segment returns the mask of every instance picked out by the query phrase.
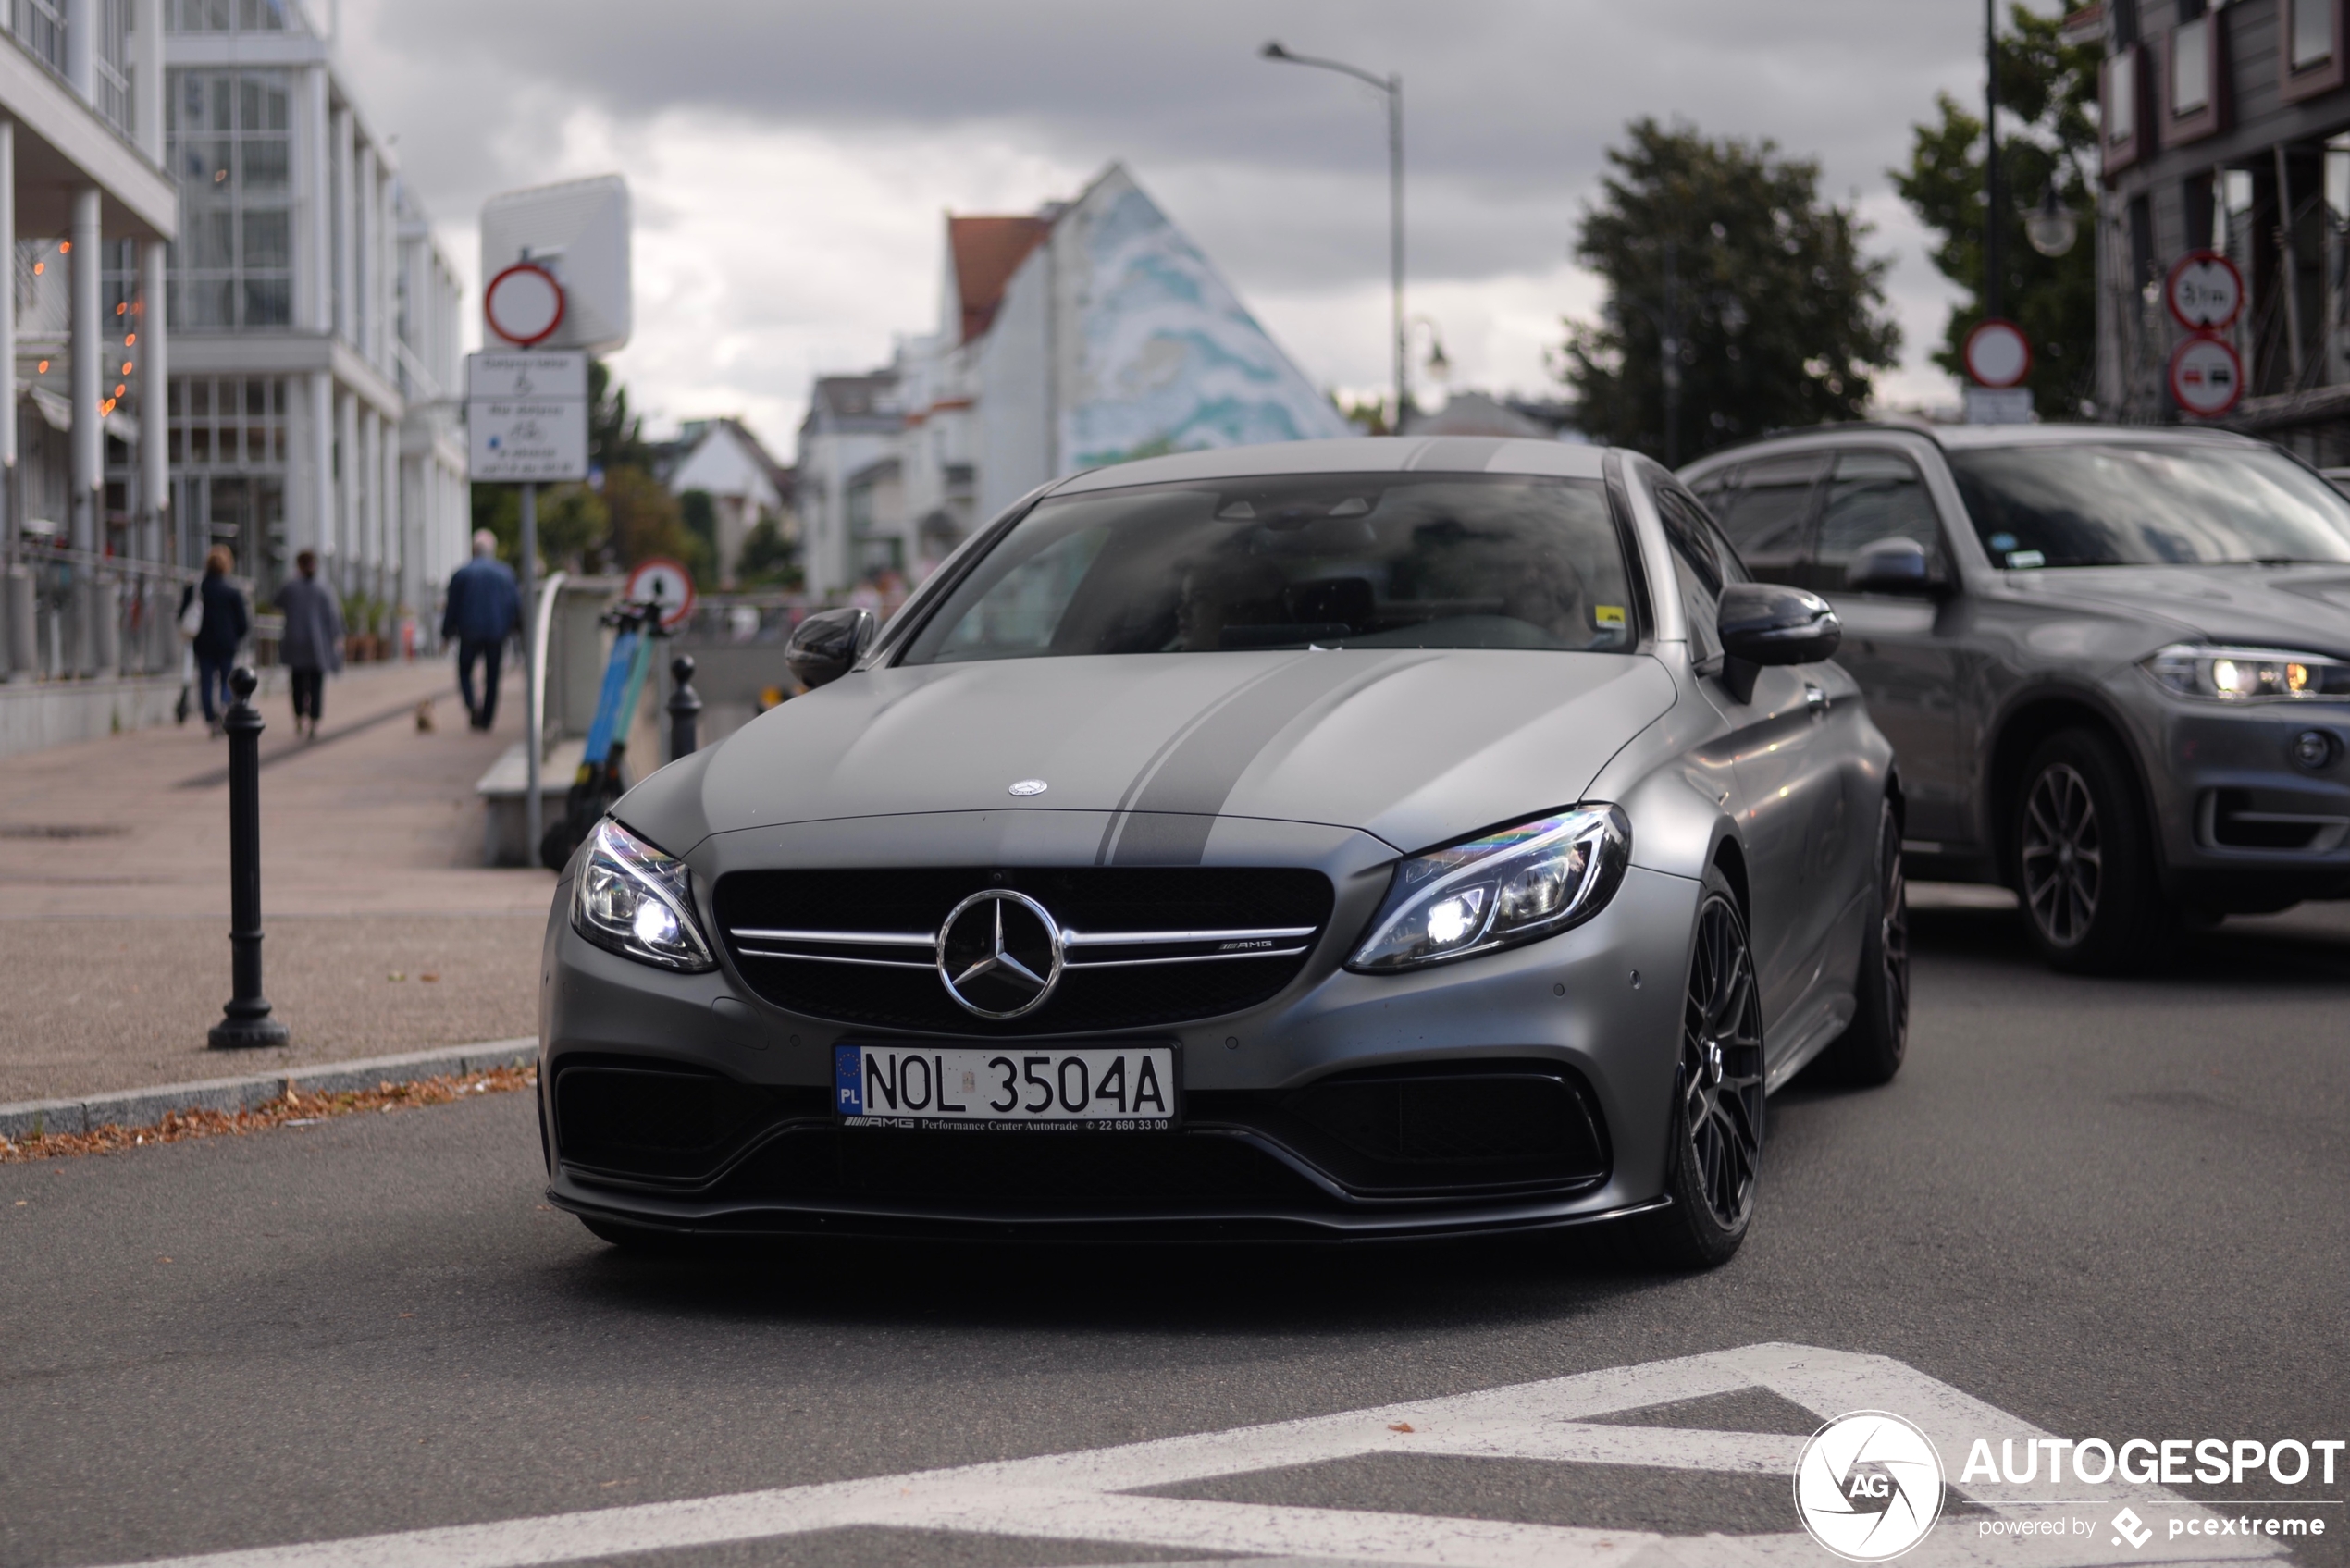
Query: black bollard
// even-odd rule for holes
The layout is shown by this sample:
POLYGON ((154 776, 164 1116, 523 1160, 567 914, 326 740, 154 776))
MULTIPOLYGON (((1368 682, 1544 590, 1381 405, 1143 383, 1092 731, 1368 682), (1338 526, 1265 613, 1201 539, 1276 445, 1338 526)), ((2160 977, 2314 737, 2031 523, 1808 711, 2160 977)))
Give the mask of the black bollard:
POLYGON ((675 689, 667 706, 671 725, 669 759, 674 760, 690 754, 698 748, 698 719, 704 704, 690 684, 697 664, 690 655, 679 654, 670 663, 675 689))
POLYGON ((240 665, 229 677, 234 698, 222 724, 229 740, 232 923, 232 998, 225 1005, 224 1019, 208 1031, 210 1047, 223 1049, 282 1046, 289 1041, 287 1026, 270 1017, 271 1006, 262 993, 262 939, 258 786, 258 738, 266 725, 251 699, 258 683, 253 670, 240 665))

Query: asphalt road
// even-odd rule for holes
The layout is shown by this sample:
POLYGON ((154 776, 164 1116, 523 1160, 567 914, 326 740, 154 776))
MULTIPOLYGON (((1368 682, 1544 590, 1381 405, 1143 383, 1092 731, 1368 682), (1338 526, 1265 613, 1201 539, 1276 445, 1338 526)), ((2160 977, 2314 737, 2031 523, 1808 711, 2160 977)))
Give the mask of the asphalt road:
MULTIPOLYGON (((1797 1086, 1775 1101, 1762 1215, 1742 1256, 1713 1275, 1658 1278, 1614 1261, 1587 1239, 1369 1250, 1063 1250, 822 1243, 678 1261, 624 1257, 541 1204, 535 1128, 522 1095, 74 1162, 0 1167, 0 1563, 93 1564, 541 1516, 1024 1458, 1420 1401, 1771 1341, 1884 1355, 2051 1433, 2114 1438, 2350 1437, 2350 921, 2336 912, 2229 926, 2159 979, 2093 982, 2041 971, 2000 912, 1922 912, 1911 1063, 1893 1087, 1861 1093, 1797 1086)), ((1790 1531, 1786 1474, 1381 1452, 1317 1461, 1295 1445, 1243 1474, 1142 1487, 1150 1495, 1264 1506, 1231 1516, 1294 1521, 1297 1507, 1689 1535, 1790 1531)), ((611 1558, 634 1564, 1081 1563, 1207 1559, 1217 1551, 1012 1535, 873 1523, 611 1558)), ((1769 1434, 1798 1441, 1816 1417, 1753 1389, 1598 1420, 1769 1434)), ((2300 1561, 2350 1563, 2350 1510, 2337 1504, 2300 1561)))

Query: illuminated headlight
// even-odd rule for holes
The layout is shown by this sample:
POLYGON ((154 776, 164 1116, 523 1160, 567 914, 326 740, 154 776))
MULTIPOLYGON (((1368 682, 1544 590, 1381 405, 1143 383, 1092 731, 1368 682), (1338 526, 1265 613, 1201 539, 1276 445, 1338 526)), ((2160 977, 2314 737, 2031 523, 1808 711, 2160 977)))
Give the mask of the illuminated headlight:
POLYGON ((1360 972, 1388 972, 1456 959, 1546 937, 1579 923, 1602 908, 1620 883, 1628 861, 1629 822, 1618 808, 1592 804, 1524 822, 1453 846, 1410 858, 1398 864, 1386 899, 1346 968, 1360 972))
POLYGON ((579 934, 593 944, 632 958, 685 972, 703 972, 716 967, 693 911, 689 870, 682 862, 630 833, 615 821, 604 820, 596 828, 575 890, 572 922, 579 934))
POLYGON ((2146 657, 2142 665, 2155 680, 2177 695, 2229 702, 2257 702, 2350 699, 2350 662, 2321 655, 2265 649, 2173 645, 2146 657))

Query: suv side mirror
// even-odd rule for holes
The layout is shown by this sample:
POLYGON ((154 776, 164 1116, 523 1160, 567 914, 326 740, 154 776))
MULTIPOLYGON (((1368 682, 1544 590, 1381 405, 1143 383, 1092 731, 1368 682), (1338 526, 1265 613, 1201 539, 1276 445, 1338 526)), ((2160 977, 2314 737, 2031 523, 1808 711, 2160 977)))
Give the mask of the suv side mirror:
POLYGON ((1857 551, 1845 571, 1845 586, 1849 591, 1932 598, 1943 593, 1949 584, 1937 561, 1923 545, 1911 538, 1895 537, 1874 540, 1857 551))
POLYGON ((871 643, 878 623, 872 611, 863 607, 826 610, 807 616, 793 631, 785 647, 785 664, 795 678, 810 689, 826 685, 847 673, 871 643))

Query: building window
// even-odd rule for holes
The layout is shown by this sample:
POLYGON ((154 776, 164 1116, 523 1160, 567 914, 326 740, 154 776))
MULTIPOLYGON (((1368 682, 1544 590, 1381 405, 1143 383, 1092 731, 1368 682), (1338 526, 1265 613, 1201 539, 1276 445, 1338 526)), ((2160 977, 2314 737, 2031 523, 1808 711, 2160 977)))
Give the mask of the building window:
POLYGON ((2174 117, 2183 117, 2201 110, 2208 105, 2210 19, 2208 16, 2180 26, 2174 31, 2171 56, 2171 112, 2174 117))
POLYGON ((2281 19, 2284 46, 2281 51, 2281 97, 2287 103, 2302 101, 2341 88, 2345 79, 2343 43, 2344 19, 2344 0, 2281 0, 2281 19))
POLYGON ((173 467, 242 471, 283 469, 287 460, 286 404, 288 386, 283 378, 179 377, 171 377, 167 392, 167 459, 173 467))
POLYGON ((63 0, 9 0, 6 12, 9 30, 27 50, 59 72, 64 71, 66 30, 63 0))
POLYGON ((192 32, 264 31, 278 32, 287 31, 286 0, 165 0, 167 31, 192 32))
POLYGON ((167 157, 181 192, 181 234, 171 249, 169 321, 174 329, 282 327, 291 321, 291 270, 290 89, 286 74, 274 71, 173 71, 167 115, 167 157))

